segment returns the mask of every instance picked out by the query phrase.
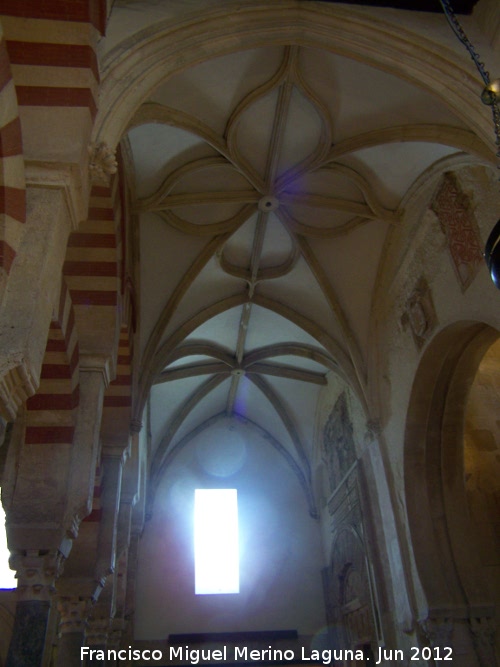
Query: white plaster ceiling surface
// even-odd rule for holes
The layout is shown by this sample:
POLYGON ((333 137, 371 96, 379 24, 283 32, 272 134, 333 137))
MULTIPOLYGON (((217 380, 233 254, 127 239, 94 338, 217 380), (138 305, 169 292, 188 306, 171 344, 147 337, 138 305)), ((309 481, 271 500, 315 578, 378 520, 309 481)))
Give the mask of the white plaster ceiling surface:
POLYGON ((439 100, 418 87, 368 65, 332 53, 293 44, 280 44, 231 54, 202 62, 170 78, 154 91, 132 119, 127 137, 135 175, 136 209, 140 225, 142 390, 151 392, 153 473, 158 479, 179 447, 218 415, 236 415, 256 423, 310 480, 310 458, 316 398, 331 369, 348 379, 363 400, 370 357, 371 320, 391 238, 400 225, 407 191, 433 165, 461 151, 469 135, 461 122, 439 100))

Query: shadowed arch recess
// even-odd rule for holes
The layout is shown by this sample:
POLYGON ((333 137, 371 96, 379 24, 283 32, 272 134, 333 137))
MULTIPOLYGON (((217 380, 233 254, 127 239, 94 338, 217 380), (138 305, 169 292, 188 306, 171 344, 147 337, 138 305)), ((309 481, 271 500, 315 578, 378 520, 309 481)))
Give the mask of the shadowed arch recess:
POLYGON ((407 508, 415 558, 427 602, 429 616, 445 609, 454 609, 466 617, 476 608, 489 609, 493 606, 487 582, 483 580, 476 547, 475 528, 470 521, 465 490, 464 473, 464 419, 469 392, 480 362, 486 351, 499 336, 499 332, 486 324, 474 322, 462 322, 450 326, 436 336, 424 353, 414 381, 407 417, 405 439, 405 483, 407 508))

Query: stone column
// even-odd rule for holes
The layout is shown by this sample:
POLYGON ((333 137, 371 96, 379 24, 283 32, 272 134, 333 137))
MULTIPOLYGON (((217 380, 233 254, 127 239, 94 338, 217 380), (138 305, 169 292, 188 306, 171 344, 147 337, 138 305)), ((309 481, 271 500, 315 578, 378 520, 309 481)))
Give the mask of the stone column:
MULTIPOLYGON (((110 630, 110 621, 109 614, 105 613, 101 615, 99 605, 94 608, 93 618, 90 619, 87 631, 86 645, 93 650, 99 651, 103 651, 106 657, 108 638, 108 634, 110 630)), ((94 654, 91 661, 86 661, 89 666, 96 663, 99 665, 107 665, 108 663, 106 659, 102 660, 97 660, 94 654)))
POLYGON ((135 609, 135 604, 138 564, 138 557, 139 545, 141 537, 141 532, 133 529, 131 533, 128 553, 127 572, 127 582, 124 617, 127 622, 124 634, 124 637, 130 644, 133 640, 133 632, 135 609))
MULTIPOLYGON (((80 400, 71 456, 64 523, 68 532, 74 540, 75 562, 81 560, 81 550, 86 545, 81 545, 77 538, 81 521, 91 512, 97 461, 99 456, 99 435, 102 413, 104 392, 109 382, 109 364, 107 359, 95 355, 83 354, 80 358, 80 400)), ((61 578, 58 587, 58 607, 60 615, 58 645, 56 667, 75 667, 81 665, 80 650, 85 642, 85 629, 89 613, 101 590, 101 584, 86 572, 74 571, 71 560, 68 565, 69 576, 61 578)))
MULTIPOLYGON (((130 426, 131 436, 131 460, 137 475, 129 490, 136 484, 137 496, 131 504, 130 526, 128 532, 127 563, 127 576, 125 597, 123 611, 123 617, 126 623, 122 638, 123 645, 127 645, 133 643, 133 633, 135 606, 138 560, 138 551, 140 539, 144 528, 146 512, 146 494, 147 482, 146 475, 145 450, 140 448, 139 435, 143 424, 138 421, 133 421, 130 426)), ((127 482, 123 485, 127 488, 127 482)))
POLYGON ((91 599, 82 599, 76 597, 60 597, 58 601, 58 608, 60 615, 59 631, 60 635, 57 651, 56 667, 80 667, 81 664, 80 651, 85 642, 85 630, 92 603, 91 599))
POLYGON ((115 611, 114 626, 120 621, 123 632, 127 624, 125 618, 126 614, 128 558, 134 508, 138 501, 140 485, 140 462, 138 434, 131 431, 130 452, 123 469, 117 532, 117 542, 116 546, 117 560, 117 575, 115 590, 115 611))
POLYGON ((55 588, 55 582, 62 568, 63 556, 59 551, 29 551, 25 553, 18 553, 11 556, 11 566, 17 571, 18 583, 18 599, 13 631, 6 662, 6 667, 42 667, 46 635, 52 595, 55 588))
MULTIPOLYGON (((118 523, 123 465, 128 449, 128 441, 125 445, 107 442, 103 446, 101 462, 103 471, 102 482, 101 508, 102 512, 100 521, 95 569, 95 580, 103 582, 104 587, 98 601, 92 611, 87 632, 86 646, 94 650, 101 650, 106 653, 111 623, 114 613, 115 582, 112 576, 115 570, 116 563, 118 523)), ((108 664, 105 660, 99 664, 108 664)))
MULTIPOLYGON (((120 650, 121 641, 125 628, 125 623, 122 619, 114 618, 111 623, 110 628, 108 635, 108 641, 107 646, 111 649, 120 650)), ((125 661, 112 660, 108 660, 108 665, 123 665, 125 661)))

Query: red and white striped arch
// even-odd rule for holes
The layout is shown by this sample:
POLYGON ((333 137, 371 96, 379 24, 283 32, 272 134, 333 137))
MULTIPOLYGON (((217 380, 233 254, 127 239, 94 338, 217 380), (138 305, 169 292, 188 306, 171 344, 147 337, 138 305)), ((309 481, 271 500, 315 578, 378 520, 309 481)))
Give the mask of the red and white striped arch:
POLYGON ((132 357, 131 340, 127 324, 123 324, 120 333, 117 361, 117 370, 115 379, 111 382, 105 393, 103 408, 102 432, 103 438, 110 437, 119 437, 125 440, 129 435, 129 429, 132 416, 132 382, 131 363, 132 357))
POLYGON ((75 308, 96 306, 114 308, 118 305, 121 268, 121 212, 115 177, 110 186, 92 186, 87 220, 79 225, 79 229, 70 235, 64 268, 64 272, 75 308))
POLYGON ((97 59, 94 46, 99 33, 104 34, 106 19, 106 0, 47 0, 43 2, 36 0, 5 0, 1 6, 7 50, 9 54, 20 107, 49 107, 53 109, 88 109, 93 120, 96 114, 99 77, 97 59))
POLYGON ((0 24, 0 296, 2 293, 12 264, 20 244, 26 217, 26 200, 21 128, 16 95, 6 43, 3 34, 2 26, 0 24))
POLYGON ((27 400, 26 430, 25 441, 26 445, 60 444, 72 445, 76 420, 76 414, 79 402, 79 348, 75 326, 75 317, 69 291, 64 281, 62 281, 58 310, 51 322, 41 374, 39 391, 27 400))
MULTIPOLYGON (((80 340, 84 341, 91 338, 92 332, 85 329, 89 327, 99 327, 101 322, 114 320, 116 326, 120 327, 117 355, 116 375, 105 393, 102 426, 103 438, 120 435, 128 434, 131 409, 131 329, 135 320, 133 290, 125 278, 124 198, 121 194, 118 175, 112 178, 109 186, 93 185, 91 192, 88 219, 70 236, 64 267, 64 275, 69 287, 77 318, 80 340)), ((110 337, 108 348, 116 350, 116 330, 107 330, 110 337)))

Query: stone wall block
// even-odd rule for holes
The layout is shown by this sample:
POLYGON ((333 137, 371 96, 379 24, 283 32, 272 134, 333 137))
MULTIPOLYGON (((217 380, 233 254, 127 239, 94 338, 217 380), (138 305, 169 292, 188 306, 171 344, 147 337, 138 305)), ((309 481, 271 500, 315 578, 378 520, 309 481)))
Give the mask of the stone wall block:
POLYGON ((12 267, 9 281, 0 313, 0 413, 6 420, 14 420, 19 407, 26 398, 34 394, 38 386, 48 332, 54 307, 59 293, 61 274, 71 222, 63 194, 61 190, 29 187, 27 191, 27 217, 26 230, 18 253, 12 267))

